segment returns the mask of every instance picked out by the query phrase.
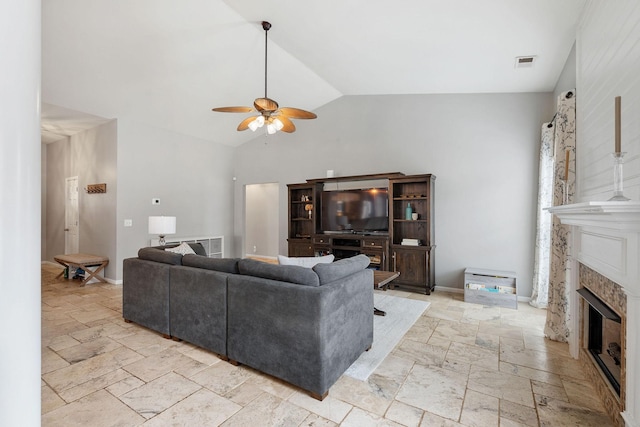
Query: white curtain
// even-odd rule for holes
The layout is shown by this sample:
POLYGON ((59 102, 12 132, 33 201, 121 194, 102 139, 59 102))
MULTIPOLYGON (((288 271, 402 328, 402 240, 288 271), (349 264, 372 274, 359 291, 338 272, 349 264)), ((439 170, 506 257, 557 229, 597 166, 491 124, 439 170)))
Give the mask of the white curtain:
MULTIPOLYGON (((569 226, 561 224, 555 215, 552 220, 551 239, 551 246, 547 314, 544 332, 546 336, 553 340, 567 342, 569 333, 568 323, 569 310, 568 281, 570 264, 569 259, 571 254, 569 226)), ((575 150, 576 140, 575 127, 576 123, 575 102, 575 90, 561 93, 558 102, 558 107, 555 121, 554 146, 555 162, 553 188, 553 199, 554 205, 568 204, 573 202, 575 191, 575 150)))
POLYGON ((539 176, 536 235, 532 295, 529 304, 538 308, 547 308, 548 302, 548 291, 550 268, 551 226, 551 215, 545 208, 553 206, 554 154, 554 141, 555 125, 553 121, 549 123, 544 123, 542 127, 539 163, 539 176))

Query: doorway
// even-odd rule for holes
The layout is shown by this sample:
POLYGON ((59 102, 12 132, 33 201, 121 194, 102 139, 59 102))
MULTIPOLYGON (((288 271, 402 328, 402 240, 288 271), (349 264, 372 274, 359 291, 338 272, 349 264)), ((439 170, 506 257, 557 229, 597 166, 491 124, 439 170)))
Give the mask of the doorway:
POLYGON ((65 183, 65 254, 74 254, 79 252, 79 220, 78 197, 78 176, 66 178, 65 183))
POLYGON ((253 257, 269 258, 276 259, 279 252, 279 183, 265 183, 263 184, 250 184, 245 186, 245 239, 244 244, 246 257, 253 257))

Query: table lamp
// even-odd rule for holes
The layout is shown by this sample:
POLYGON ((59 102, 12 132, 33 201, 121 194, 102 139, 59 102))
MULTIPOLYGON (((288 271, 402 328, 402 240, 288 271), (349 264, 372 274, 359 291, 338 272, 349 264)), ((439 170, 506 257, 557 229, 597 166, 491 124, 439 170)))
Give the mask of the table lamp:
POLYGON ((155 234, 159 235, 159 244, 163 246, 166 244, 165 239, 165 235, 170 234, 175 234, 176 230, 176 217, 170 216, 150 216, 148 224, 148 234, 155 234))

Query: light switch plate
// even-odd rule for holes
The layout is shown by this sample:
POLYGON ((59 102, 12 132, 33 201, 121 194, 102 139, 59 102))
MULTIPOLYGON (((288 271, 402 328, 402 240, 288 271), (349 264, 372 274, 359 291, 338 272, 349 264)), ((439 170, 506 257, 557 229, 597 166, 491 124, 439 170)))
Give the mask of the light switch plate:
POLYGON ((132 227, 132 219, 125 219, 124 222, 124 227, 132 227))
POLYGON ((152 201, 152 205, 159 205, 160 203, 160 199, 158 198, 153 198, 152 201))

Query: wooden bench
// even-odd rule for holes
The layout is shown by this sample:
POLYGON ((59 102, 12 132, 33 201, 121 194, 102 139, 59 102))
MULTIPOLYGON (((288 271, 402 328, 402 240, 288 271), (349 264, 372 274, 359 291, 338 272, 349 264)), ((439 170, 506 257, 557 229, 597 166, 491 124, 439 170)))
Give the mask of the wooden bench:
MULTIPOLYGON (((81 282, 81 286, 83 286, 93 278, 95 278, 101 282, 107 283, 104 278, 96 275, 107 266, 109 262, 109 258, 100 256, 79 253, 77 254, 70 254, 58 255, 54 257, 54 260, 66 268, 72 267, 81 268, 90 274, 81 282), (88 267, 98 267, 92 270, 88 267)), ((64 270, 56 277, 58 278, 64 274, 64 270)))

